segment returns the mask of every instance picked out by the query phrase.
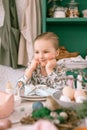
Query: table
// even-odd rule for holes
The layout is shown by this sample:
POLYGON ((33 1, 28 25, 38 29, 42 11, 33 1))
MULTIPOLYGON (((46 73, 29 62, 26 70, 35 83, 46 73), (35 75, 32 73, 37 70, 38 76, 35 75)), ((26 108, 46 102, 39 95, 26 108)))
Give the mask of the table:
MULTIPOLYGON (((19 105, 15 106, 14 111, 7 119, 10 119, 12 122, 13 123, 12 128, 10 128, 7 130, 13 130, 11 129, 16 128, 20 126, 21 126, 20 119, 21 121, 21 118, 31 114, 32 110, 32 105, 34 102, 35 101, 30 101, 22 100, 22 101, 19 105)), ((43 102, 44 105, 45 103, 45 101, 41 101, 43 102)), ((23 124, 22 126, 24 126, 23 124)))
MULTIPOLYGON (((34 102, 35 101, 30 101, 22 100, 21 104, 15 107, 14 112, 7 118, 11 120, 13 124, 11 129, 10 127, 8 130, 15 130, 13 129, 17 130, 15 129, 21 126, 20 120, 21 118, 30 114, 31 114, 32 110, 32 105, 34 102)), ((85 126, 85 120, 82 120, 80 125, 79 123, 79 126, 85 126)), ((45 106, 46 106, 46 101, 42 101, 45 106)), ((25 125, 22 124, 22 127, 24 127, 25 125)), ((28 127, 29 125, 25 126, 28 127)), ((49 103, 49 105, 50 105, 50 104, 49 103)))

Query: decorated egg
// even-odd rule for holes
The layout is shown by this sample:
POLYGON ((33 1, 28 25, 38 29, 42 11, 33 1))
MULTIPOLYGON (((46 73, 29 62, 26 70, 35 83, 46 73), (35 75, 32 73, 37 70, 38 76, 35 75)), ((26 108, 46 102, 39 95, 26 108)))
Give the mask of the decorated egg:
POLYGON ((53 110, 50 114, 50 116, 54 117, 55 118, 59 117, 57 116, 59 115, 55 112, 53 110))
POLYGON ((75 100, 78 96, 82 96, 86 97, 86 92, 85 94, 84 90, 80 89, 81 90, 75 90, 74 96, 75 100))
POLYGON ((61 95, 60 100, 66 102, 71 102, 71 99, 68 97, 64 95, 61 95))
POLYGON ((58 115, 62 116, 66 121, 68 117, 68 114, 65 112, 59 112, 61 113, 58 115))
POLYGON ((37 110, 43 107, 43 104, 40 102, 35 102, 35 104, 34 102, 32 106, 33 110, 33 111, 37 110))
POLYGON ((72 101, 74 98, 74 93, 76 91, 72 88, 68 86, 65 86, 62 91, 63 95, 69 97, 72 101))
POLYGON ((75 101, 78 103, 83 103, 84 100, 87 100, 87 98, 84 96, 79 96, 77 97, 76 97, 75 101))

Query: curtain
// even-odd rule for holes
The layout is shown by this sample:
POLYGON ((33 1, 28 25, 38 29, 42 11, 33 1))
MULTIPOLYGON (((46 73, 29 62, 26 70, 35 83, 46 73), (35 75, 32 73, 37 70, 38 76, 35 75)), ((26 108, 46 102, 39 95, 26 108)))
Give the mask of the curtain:
MULTIPOLYGON (((2 13, 1 14, 3 15, 2 18, 3 24, 0 25, 0 64, 10 66, 14 68, 17 68, 18 54, 19 40, 20 36, 18 22, 16 8, 15 0, 4 0, 0 1, 0 7, 1 5, 3 7, 2 12, 3 12, 3 8, 4 9, 4 13, 2 13), (4 16, 4 19, 3 17, 4 16)), ((1 10, 1 7, 0 8, 1 10)))
POLYGON ((41 0, 27 0, 26 2, 26 6, 23 13, 21 27, 20 29, 21 33, 19 45, 18 58, 18 64, 21 65, 27 66, 27 63, 30 62, 33 56, 33 41, 36 36, 41 33, 41 2, 40 4, 41 0))

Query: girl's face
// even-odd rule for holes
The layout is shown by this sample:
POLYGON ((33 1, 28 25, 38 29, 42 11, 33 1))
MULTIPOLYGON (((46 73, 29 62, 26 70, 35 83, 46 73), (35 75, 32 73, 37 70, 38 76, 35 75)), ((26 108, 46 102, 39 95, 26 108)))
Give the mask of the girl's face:
POLYGON ((43 67, 45 67, 48 61, 52 59, 56 59, 57 54, 58 56, 58 51, 56 50, 54 46, 51 42, 50 40, 43 40, 39 39, 41 40, 36 40, 34 44, 34 55, 35 59, 39 61, 40 65, 43 67))

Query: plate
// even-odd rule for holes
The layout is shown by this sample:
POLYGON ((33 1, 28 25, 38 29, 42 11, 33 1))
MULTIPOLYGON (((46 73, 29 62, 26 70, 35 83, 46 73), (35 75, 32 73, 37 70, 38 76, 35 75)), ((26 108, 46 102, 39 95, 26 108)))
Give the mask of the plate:
POLYGON ((54 101, 55 99, 57 103, 61 106, 65 108, 76 109, 80 107, 81 107, 82 103, 70 102, 65 102, 60 100, 60 97, 62 93, 61 91, 57 91, 59 92, 55 92, 53 95, 54 101))
POLYGON ((21 89, 20 88, 19 94, 21 98, 25 100, 36 101, 40 101, 44 100, 42 101, 46 100, 46 98, 50 95, 52 95, 55 91, 55 89, 47 87, 46 85, 40 85, 40 84, 34 87, 35 88, 30 90, 29 84, 27 87, 26 85, 26 91, 25 93, 25 88, 21 89), (33 91, 31 90, 35 90, 33 91))
POLYGON ((20 96, 22 99, 32 101, 45 101, 47 98, 47 96, 40 96, 34 95, 36 96, 20 96))
POLYGON ((83 69, 87 68, 87 61, 73 61, 65 63, 66 68, 71 69, 83 69))

